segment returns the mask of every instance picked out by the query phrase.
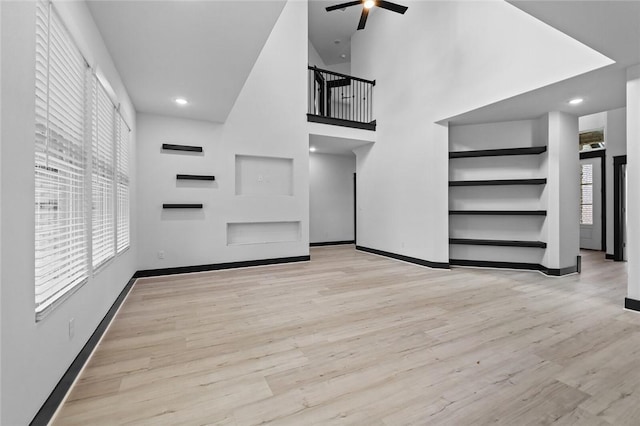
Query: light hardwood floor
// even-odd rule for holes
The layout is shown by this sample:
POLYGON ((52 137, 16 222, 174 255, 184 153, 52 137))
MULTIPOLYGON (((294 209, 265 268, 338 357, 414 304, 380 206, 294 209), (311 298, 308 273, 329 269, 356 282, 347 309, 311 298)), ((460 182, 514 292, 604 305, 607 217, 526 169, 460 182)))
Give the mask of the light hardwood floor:
POLYGON ((583 252, 583 274, 557 278, 548 278, 538 273, 471 269, 433 270, 355 251, 352 245, 311 249, 312 262, 137 280, 134 288, 55 419, 55 425, 139 424, 150 425, 251 424, 466 425, 498 424, 509 425, 546 424, 567 425, 640 425, 640 314, 622 310, 626 289, 625 264, 601 260, 602 253, 583 252))

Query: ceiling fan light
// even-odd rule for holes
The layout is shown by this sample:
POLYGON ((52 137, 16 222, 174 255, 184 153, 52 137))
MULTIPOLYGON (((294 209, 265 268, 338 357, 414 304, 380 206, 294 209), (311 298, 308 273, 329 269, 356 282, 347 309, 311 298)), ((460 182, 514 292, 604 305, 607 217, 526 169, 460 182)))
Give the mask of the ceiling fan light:
POLYGON ((366 0, 364 3, 364 8, 369 9, 376 5, 374 0, 366 0))

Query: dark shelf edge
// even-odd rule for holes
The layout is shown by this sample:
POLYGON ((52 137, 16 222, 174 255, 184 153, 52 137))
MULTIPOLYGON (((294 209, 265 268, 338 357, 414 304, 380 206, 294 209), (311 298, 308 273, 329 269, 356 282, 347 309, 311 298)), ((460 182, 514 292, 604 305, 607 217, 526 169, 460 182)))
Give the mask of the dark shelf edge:
POLYGON ((525 216, 546 216, 548 211, 544 210, 523 210, 519 211, 513 210, 450 210, 448 214, 452 215, 502 215, 525 216))
POLYGON ((449 158, 468 158, 481 157, 504 156, 529 155, 537 155, 547 151, 547 146, 540 146, 538 147, 512 148, 483 150, 461 151, 454 151, 449 153, 449 158))
POLYGON ((166 203, 164 204, 163 205, 163 209, 201 209, 203 208, 203 204, 199 203, 178 203, 176 204, 166 203))
POLYGON ((475 239, 453 238, 449 238, 449 244, 468 245, 495 246, 515 247, 532 248, 546 248, 547 246, 546 242, 536 241, 527 241, 505 240, 497 240, 475 239))
POLYGON ((213 181, 215 180, 215 176, 211 175, 201 175, 181 174, 177 174, 175 179, 182 180, 196 180, 213 181))
POLYGON ((179 151, 192 152, 203 152, 203 148, 199 146, 189 146, 185 145, 169 144, 162 144, 162 149, 167 150, 179 151))
POLYGON ((465 181, 450 181, 449 184, 450 187, 459 186, 486 186, 509 185, 542 185, 547 183, 547 178, 537 178, 535 179, 519 179, 497 180, 487 180, 465 181))

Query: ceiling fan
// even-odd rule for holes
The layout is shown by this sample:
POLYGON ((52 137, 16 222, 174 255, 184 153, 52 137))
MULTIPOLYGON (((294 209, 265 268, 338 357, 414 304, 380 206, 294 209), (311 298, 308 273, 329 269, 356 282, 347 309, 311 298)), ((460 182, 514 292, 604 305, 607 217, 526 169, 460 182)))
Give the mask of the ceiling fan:
POLYGON ((368 15, 370 9, 375 6, 392 11, 397 13, 404 14, 408 8, 408 7, 391 2, 382 0, 357 0, 326 7, 326 11, 329 12, 334 10, 341 9, 357 5, 362 4, 363 8, 357 30, 361 30, 364 29, 368 15))

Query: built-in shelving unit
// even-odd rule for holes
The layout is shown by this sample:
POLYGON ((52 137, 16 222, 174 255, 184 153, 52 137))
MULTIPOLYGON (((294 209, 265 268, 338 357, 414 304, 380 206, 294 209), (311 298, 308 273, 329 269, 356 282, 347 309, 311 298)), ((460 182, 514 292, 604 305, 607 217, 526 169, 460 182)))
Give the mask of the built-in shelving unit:
POLYGON ((449 213, 451 215, 469 215, 492 216, 547 216, 547 210, 450 210, 449 213))
POLYGON ((174 204, 170 203, 167 203, 163 204, 163 209, 202 209, 204 204, 200 203, 176 203, 174 204))
POLYGON ((510 145, 513 140, 522 140, 524 145, 535 144, 532 122, 510 123, 505 122, 462 126, 458 128, 450 128, 450 211, 450 265, 496 267, 520 269, 539 269, 547 246, 543 232, 547 211, 541 201, 547 180, 544 164, 546 158, 539 156, 547 152, 547 145, 505 148, 499 146, 510 145), (489 149, 467 149, 471 147, 484 147, 489 149))
POLYGON ((177 174, 176 177, 177 180, 188 180, 209 181, 213 181, 215 180, 215 176, 211 175, 203 175, 183 174, 177 174))
POLYGON ((453 181, 449 181, 449 186, 485 186, 508 185, 542 185, 546 184, 547 180, 546 178, 535 178, 533 179, 509 179, 487 180, 475 180, 453 181))
POLYGON ((175 151, 192 152, 203 152, 203 148, 200 146, 176 145, 178 144, 162 144, 162 149, 165 150, 175 151))
POLYGON ((468 245, 495 246, 510 247, 519 247, 542 248, 546 248, 546 243, 539 241, 529 241, 507 240, 499 240, 477 239, 455 238, 449 238, 449 244, 468 245))
POLYGON ((547 146, 539 146, 535 147, 516 148, 502 149, 479 150, 461 151, 449 152, 449 158, 464 158, 483 157, 502 156, 525 155, 536 155, 547 151, 547 146))

